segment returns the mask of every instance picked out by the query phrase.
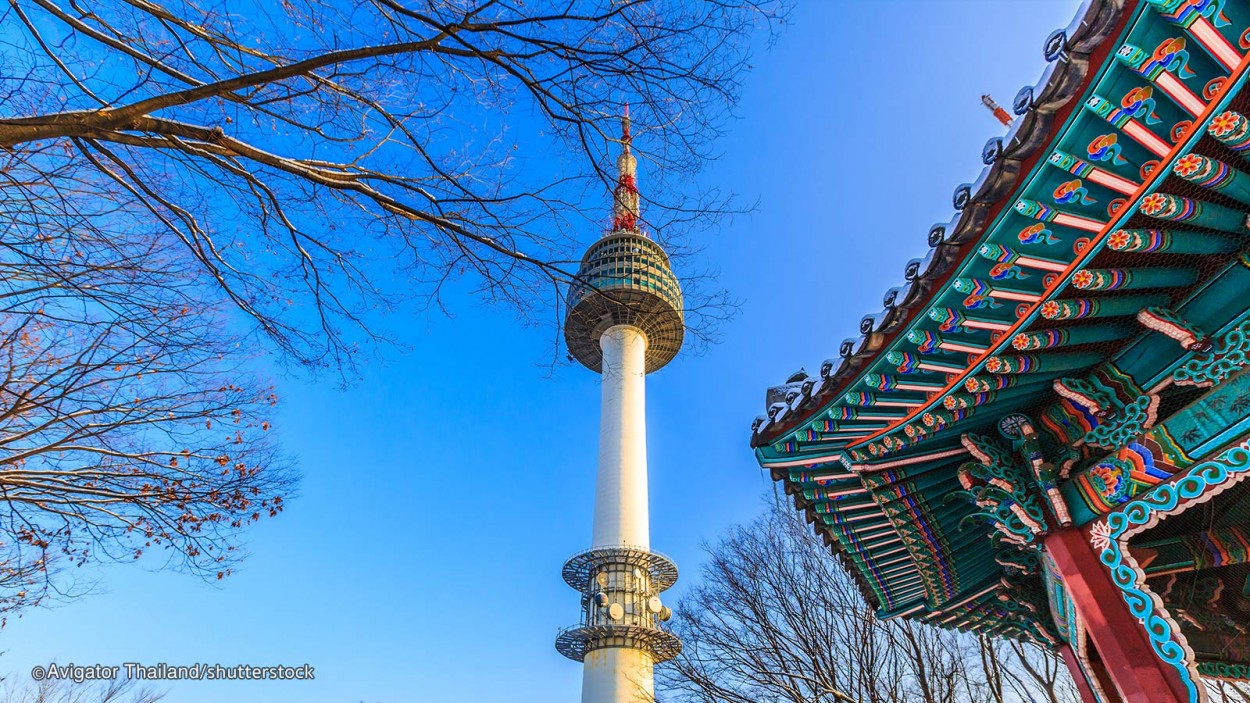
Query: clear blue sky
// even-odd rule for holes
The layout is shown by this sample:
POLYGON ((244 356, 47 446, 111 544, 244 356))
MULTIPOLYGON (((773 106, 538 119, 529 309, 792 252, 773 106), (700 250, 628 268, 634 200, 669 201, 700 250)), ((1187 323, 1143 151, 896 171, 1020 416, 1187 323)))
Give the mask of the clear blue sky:
MULTIPOLYGON (((46 662, 313 664, 317 677, 313 683, 185 683, 166 686, 173 703, 450 703, 505 700, 520 703, 579 700, 580 667, 554 652, 556 630, 578 619, 577 596, 558 576, 564 559, 589 544, 597 436, 598 378, 578 366, 546 372, 551 330, 517 328, 508 312, 450 299, 454 319, 435 314, 411 320, 404 341, 415 349, 367 370, 365 379, 345 392, 295 379, 283 380, 283 412, 275 425, 305 474, 301 492, 284 515, 249 532, 250 557, 237 575, 217 586, 128 564, 98 570, 99 593, 55 608, 30 612, 0 630, 0 671, 18 675, 46 662)), ((720 269, 721 283, 745 301, 739 316, 722 330, 723 341, 703 356, 684 355, 647 381, 653 547, 675 558, 684 574, 669 601, 699 578, 700 545, 730 524, 754 517, 771 487, 747 447, 751 419, 762 411, 764 389, 803 365, 813 373, 901 278, 906 259, 925 254, 928 226, 951 219, 954 187, 977 178, 982 144, 1003 131, 978 101, 986 90, 1007 107, 1021 85, 1036 83, 1045 66, 1040 47, 1049 32, 1070 22, 1078 6, 1071 0, 952 2, 847 2, 799 0, 788 29, 772 51, 758 50, 732 133, 719 145, 724 156, 704 177, 759 203, 759 210, 708 236, 699 265, 720 269)), ((584 204, 607 213, 610 194, 584 204)))

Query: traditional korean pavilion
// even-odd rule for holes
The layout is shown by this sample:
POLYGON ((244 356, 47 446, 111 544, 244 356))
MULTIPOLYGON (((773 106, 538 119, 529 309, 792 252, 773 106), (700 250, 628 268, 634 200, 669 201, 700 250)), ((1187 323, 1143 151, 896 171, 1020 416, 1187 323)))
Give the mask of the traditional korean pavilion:
POLYGON ((1042 80, 1017 94, 1010 133, 985 144, 981 176, 954 189, 955 218, 928 231, 929 255, 905 264, 905 285, 886 292, 882 311, 863 317, 859 329, 814 376, 801 371, 768 392, 767 413, 754 421, 752 442, 758 458, 849 570, 881 618, 907 618, 945 627, 1033 641, 1063 653, 1085 701, 1161 703, 1206 700, 1203 677, 1250 679, 1250 295, 1250 91, 1243 90, 1250 58, 1250 0, 1088 0, 1070 26, 1049 36, 1042 80))

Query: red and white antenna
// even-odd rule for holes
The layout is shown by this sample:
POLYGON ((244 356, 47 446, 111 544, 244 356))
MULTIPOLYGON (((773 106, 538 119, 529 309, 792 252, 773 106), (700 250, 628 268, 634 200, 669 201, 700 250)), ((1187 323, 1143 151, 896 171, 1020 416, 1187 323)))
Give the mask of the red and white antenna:
POLYGON ((995 102, 989 94, 983 94, 981 97, 982 104, 993 113, 994 117, 1005 126, 1011 126, 1015 119, 1003 108, 995 102))
POLYGON ((631 123, 628 103, 625 103, 622 121, 621 152, 617 159, 618 179, 614 192, 614 201, 612 231, 628 231, 639 232, 640 195, 636 178, 636 160, 632 153, 631 146, 632 142, 631 123))

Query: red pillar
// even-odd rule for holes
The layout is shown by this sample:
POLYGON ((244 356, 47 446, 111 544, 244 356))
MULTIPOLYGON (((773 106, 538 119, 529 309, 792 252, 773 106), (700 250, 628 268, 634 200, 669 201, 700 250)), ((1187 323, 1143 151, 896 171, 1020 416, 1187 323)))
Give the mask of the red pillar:
POLYGON ((1188 694, 1175 669, 1165 663, 1154 654, 1141 623, 1132 615, 1104 565, 1099 561, 1085 534, 1078 527, 1058 530, 1046 538, 1044 546, 1053 559, 1089 636, 1121 698, 1126 703, 1188 703, 1188 694))
MULTIPOLYGON (((1064 644, 1060 649, 1062 656, 1077 689, 1082 703, 1100 703, 1090 683, 1089 678, 1097 675, 1095 672, 1086 672, 1079 659, 1074 648, 1071 644, 1064 644)), ((1107 701, 1104 703, 1119 703, 1116 701, 1107 701)))

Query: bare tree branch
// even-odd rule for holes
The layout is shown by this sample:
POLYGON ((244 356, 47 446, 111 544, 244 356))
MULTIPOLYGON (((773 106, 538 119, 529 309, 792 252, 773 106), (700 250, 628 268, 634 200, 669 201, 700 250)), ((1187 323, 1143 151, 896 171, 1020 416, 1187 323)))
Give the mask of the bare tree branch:
POLYGON ((658 676, 672 701, 687 703, 999 703, 1028 700, 1073 703, 1079 699, 1056 655, 1031 647, 1006 646, 974 635, 939 629, 904 619, 885 621, 877 619, 846 572, 829 555, 826 547, 788 509, 776 507, 755 522, 731 529, 717 544, 708 547, 701 581, 681 600, 673 627, 685 644, 680 656, 659 668, 658 676))
MULTIPOLYGON (((676 241, 691 226, 705 226, 732 207, 716 193, 699 193, 688 179, 706 163, 737 95, 751 42, 761 28, 782 20, 782 0, 542 0, 524 3, 499 0, 376 0, 351 6, 307 0, 163 4, 149 0, 10 0, 0 16, 17 20, 0 45, 8 69, 0 79, 0 170, 6 177, 0 199, 29 201, 42 226, 100 233, 129 216, 151 237, 178 242, 209 299, 229 300, 290 359, 310 367, 349 370, 358 353, 388 336, 371 313, 409 299, 440 308, 446 283, 462 279, 482 299, 514 307, 525 322, 559 318, 560 293, 575 275, 580 245, 601 230, 613 174, 605 170, 621 105, 630 101, 646 165, 646 225, 657 236, 676 241), (115 212, 96 213, 90 202, 113 203, 115 212)), ((687 317, 695 339, 708 340, 733 304, 723 293, 693 285, 687 317)))

